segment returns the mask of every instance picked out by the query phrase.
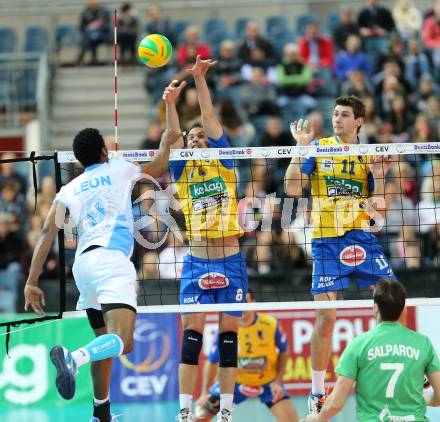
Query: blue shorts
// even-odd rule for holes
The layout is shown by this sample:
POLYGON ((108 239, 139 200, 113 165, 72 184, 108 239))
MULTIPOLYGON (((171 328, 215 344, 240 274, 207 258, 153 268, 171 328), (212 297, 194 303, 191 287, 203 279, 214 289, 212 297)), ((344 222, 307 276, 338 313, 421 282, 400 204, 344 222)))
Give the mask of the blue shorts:
MULTIPOLYGON (((265 404, 270 408, 273 404, 273 397, 270 386, 270 383, 264 385, 260 387, 252 387, 241 384, 235 383, 233 403, 237 405, 249 398, 258 398, 261 402, 265 404)), ((220 398, 220 384, 218 381, 210 388, 210 393, 217 398, 220 398)), ((283 386, 284 393, 283 397, 279 401, 290 398, 283 386)))
POLYGON ((359 288, 363 288, 377 284, 381 278, 385 278, 396 281, 395 276, 380 244, 374 234, 360 230, 352 230, 340 237, 330 238, 320 238, 312 240, 312 252, 313 264, 312 287, 311 292, 313 296, 331 291, 337 291, 345 289, 349 286, 350 279, 355 279, 359 288))
MULTIPOLYGON (((180 287, 180 304, 204 304, 227 303, 244 303, 248 287, 248 280, 246 263, 244 257, 241 253, 218 259, 208 259, 200 258, 189 255, 184 256, 180 287)), ((241 316, 242 311, 231 311, 225 313, 235 316, 241 316)))

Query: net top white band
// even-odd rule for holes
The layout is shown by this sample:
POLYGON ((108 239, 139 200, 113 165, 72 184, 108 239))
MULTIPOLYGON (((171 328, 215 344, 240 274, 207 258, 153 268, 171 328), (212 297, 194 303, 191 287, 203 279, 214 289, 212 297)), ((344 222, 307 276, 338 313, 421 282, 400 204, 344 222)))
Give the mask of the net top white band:
MULTIPOLYGON (((163 305, 141 306, 137 309, 139 313, 176 313, 199 312, 209 313, 216 312, 247 311, 266 311, 297 310, 328 309, 340 309, 369 308, 373 308, 373 299, 367 300, 347 300, 325 301, 309 301, 287 302, 271 302, 216 304, 173 305, 163 305)), ((412 298, 406 300, 406 306, 440 306, 440 298, 412 298)), ((63 312, 63 318, 70 318, 81 317, 85 315, 85 311, 63 312)))
MULTIPOLYGON (((281 158, 287 158, 296 157, 301 158, 327 156, 389 155, 440 153, 440 143, 432 142, 425 143, 406 143, 384 144, 359 144, 351 145, 345 144, 318 146, 312 145, 303 147, 299 146, 261 147, 221 148, 197 149, 175 149, 170 151, 170 161, 191 160, 230 159, 281 158)), ((121 152, 123 159, 130 161, 143 162, 152 160, 156 154, 158 150, 126 150, 121 152)), ((57 160, 61 163, 72 163, 77 161, 72 151, 59 151, 57 160)), ((111 151, 109 155, 111 159, 113 154, 111 151)))

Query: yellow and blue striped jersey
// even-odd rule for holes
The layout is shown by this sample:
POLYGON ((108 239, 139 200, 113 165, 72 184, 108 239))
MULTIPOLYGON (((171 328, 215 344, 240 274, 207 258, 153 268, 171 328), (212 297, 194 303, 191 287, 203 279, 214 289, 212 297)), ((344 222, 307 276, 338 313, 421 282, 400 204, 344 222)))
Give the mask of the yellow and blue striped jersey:
MULTIPOLYGON (((310 177, 311 183, 311 194, 313 199, 312 218, 314 227, 313 238, 326 238, 339 237, 351 230, 364 230, 368 228, 370 223, 370 216, 366 211, 367 199, 374 190, 374 179, 369 169, 367 156, 354 156, 330 155, 328 156, 310 157, 303 160, 301 167, 302 173, 310 177)), ((329 154, 336 149, 343 148, 343 144, 335 137, 319 139, 313 143, 324 150, 328 150, 329 154)))

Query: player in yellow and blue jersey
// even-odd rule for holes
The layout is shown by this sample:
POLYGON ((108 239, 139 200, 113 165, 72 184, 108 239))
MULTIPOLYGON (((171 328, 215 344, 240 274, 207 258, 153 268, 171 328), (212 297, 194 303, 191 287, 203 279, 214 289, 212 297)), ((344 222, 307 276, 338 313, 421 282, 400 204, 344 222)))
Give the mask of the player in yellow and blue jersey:
MULTIPOLYGON (((289 355, 287 339, 278 321, 272 316, 263 313, 252 311, 245 311, 242 316, 238 333, 239 350, 238 355, 238 369, 234 393, 234 404, 238 405, 249 398, 257 398, 267 407, 278 422, 294 422, 298 420, 295 410, 283 385, 282 381, 289 355)), ((219 408, 220 386, 219 382, 214 382, 219 359, 218 338, 217 335, 215 343, 211 349, 203 371, 203 376, 201 396, 197 402, 196 420, 200 422, 210 421, 219 408)), ((254 301, 249 290, 246 299, 248 303, 254 301)))
MULTIPOLYGON (((384 179, 391 166, 391 160, 385 156, 372 157, 331 155, 332 152, 347 150, 350 144, 359 143, 358 133, 363 122, 365 107, 361 100, 354 96, 336 98, 332 119, 334 133, 332 137, 315 140, 313 133, 302 120, 292 123, 291 128, 292 134, 299 146, 316 145, 329 152, 329 156, 310 157, 304 159, 292 158, 286 173, 285 182, 286 193, 291 196, 301 196, 303 188, 310 183, 313 202, 312 217, 314 228, 312 243, 313 270, 311 291, 315 300, 336 300, 339 292, 348 287, 351 278, 356 279, 359 288, 372 287, 383 277, 395 281, 395 277, 381 246, 371 229, 375 221, 380 219, 384 212, 384 179)), ((309 397, 309 413, 319 413, 325 398, 324 380, 330 358, 332 337, 336 316, 336 309, 318 309, 316 313, 316 319, 311 344, 312 378, 312 391, 309 397)))
MULTIPOLYGON (((247 272, 245 260, 239 249, 239 238, 243 233, 238 222, 236 190, 237 181, 232 159, 221 159, 219 160, 182 160, 171 163, 170 168, 185 219, 187 234, 190 243, 188 255, 184 259, 180 287, 180 300, 182 304, 244 303, 247 290, 247 272)), ((202 342, 205 319, 205 313, 187 313, 182 315, 183 335, 181 361, 179 368, 180 410, 177 420, 181 422, 190 422, 194 420, 191 410, 192 406, 192 395, 196 385, 198 373, 198 363, 202 342)), ((196 148, 222 148, 231 146, 214 111, 205 77, 207 70, 217 62, 210 60, 201 60, 198 55, 195 65, 188 71, 194 78, 202 115, 202 125, 195 126, 188 131, 187 146, 189 150, 196 148)), ((221 386, 219 422, 228 422, 232 420, 231 414, 237 362, 237 333, 241 312, 222 312, 220 316, 219 352, 220 356, 220 365, 219 378, 221 386)), ((166 103, 167 121, 171 128, 180 128, 179 120, 176 108, 176 101, 186 82, 173 81, 165 90, 163 97, 166 103)), ((185 145, 182 140, 173 147, 181 148, 185 145)))

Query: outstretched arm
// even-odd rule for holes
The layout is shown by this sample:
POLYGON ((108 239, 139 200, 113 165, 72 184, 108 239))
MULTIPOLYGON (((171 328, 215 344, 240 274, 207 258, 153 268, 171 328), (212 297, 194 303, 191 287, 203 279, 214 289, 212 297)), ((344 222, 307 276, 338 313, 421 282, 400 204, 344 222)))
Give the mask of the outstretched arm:
POLYGON ((54 239, 63 223, 66 209, 62 204, 54 201, 45 220, 41 234, 34 251, 32 259, 28 278, 24 289, 25 303, 24 309, 27 311, 30 305, 37 315, 44 315, 43 305, 45 307, 45 299, 43 291, 38 286, 38 281, 48 254, 52 246, 54 239))
POLYGON ((166 104, 166 110, 167 128, 162 135, 160 146, 158 152, 153 161, 142 166, 142 172, 154 177, 161 177, 168 169, 170 148, 181 148, 184 146, 183 137, 180 127, 179 119, 176 107, 176 101, 182 90, 186 85, 186 81, 183 81, 179 84, 177 80, 173 80, 165 89, 162 97, 166 104))
MULTIPOLYGON (((178 133, 182 132, 181 131, 178 113, 177 114, 176 102, 182 90, 186 85, 185 81, 180 82, 180 85, 178 80, 173 80, 165 89, 162 97, 165 102, 166 106, 166 114, 167 128, 171 129, 178 133)), ((172 145, 172 148, 183 148, 184 144, 183 137, 180 137, 176 143, 172 145)))
POLYGON ((216 115, 215 114, 208 86, 206 82, 205 75, 210 67, 214 66, 217 62, 210 59, 206 60, 202 60, 199 54, 196 59, 196 62, 193 67, 186 70, 189 74, 193 75, 197 92, 202 115, 202 124, 208 136, 213 139, 219 139, 223 133, 223 129, 216 115))

